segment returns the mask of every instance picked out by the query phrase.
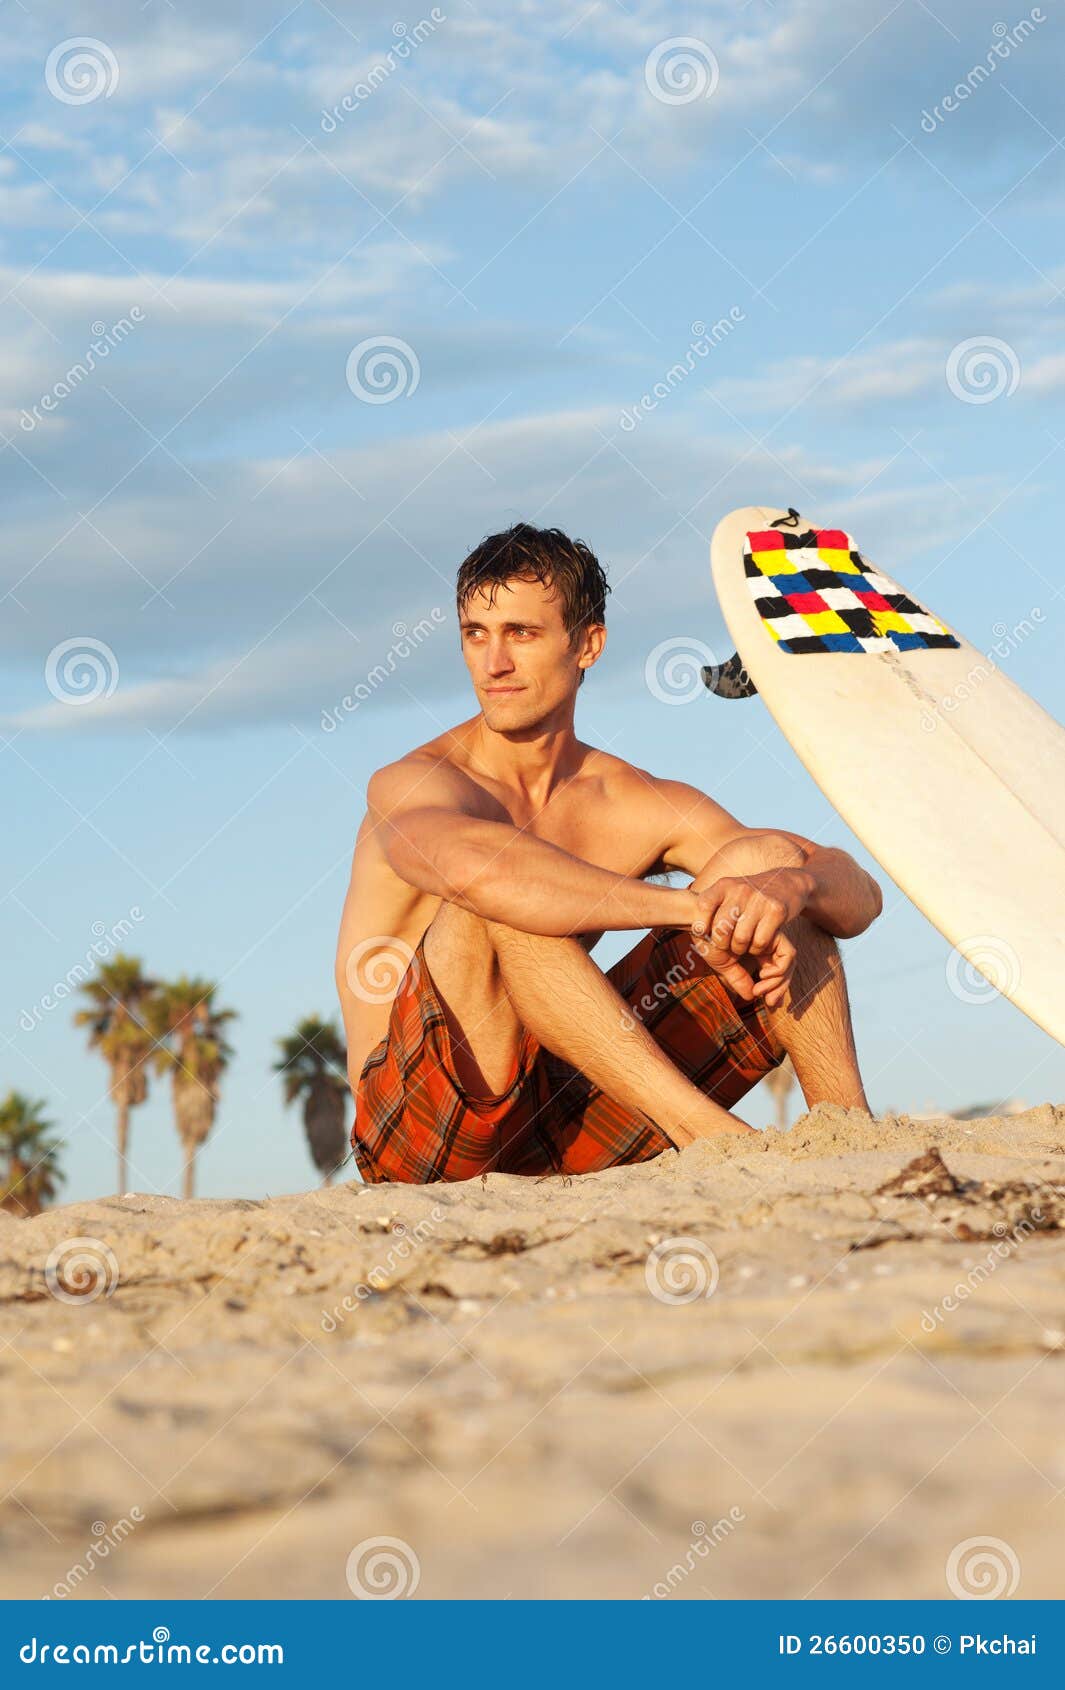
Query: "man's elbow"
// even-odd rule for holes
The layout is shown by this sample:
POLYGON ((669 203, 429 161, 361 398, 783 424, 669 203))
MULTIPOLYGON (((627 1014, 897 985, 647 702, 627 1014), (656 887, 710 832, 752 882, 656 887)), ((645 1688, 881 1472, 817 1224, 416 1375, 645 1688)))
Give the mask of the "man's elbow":
POLYGON ((469 891, 474 882, 483 877, 486 868, 485 853, 471 841, 461 835, 416 843, 398 836, 390 842, 386 854, 390 866, 400 879, 419 890, 464 907, 469 907, 469 891))
POLYGON ((417 827, 393 827, 386 832, 382 841, 385 859, 395 875, 405 883, 422 892, 451 901, 472 876, 476 867, 474 860, 477 855, 461 831, 421 825, 417 827))
POLYGON ((879 884, 871 875, 867 875, 870 890, 871 906, 871 913, 867 925, 871 925, 883 912, 883 896, 882 889, 879 884))
POLYGON ((860 881, 845 901, 841 899, 840 904, 834 911, 819 918, 821 924, 834 938, 844 940, 857 937, 866 931, 880 915, 883 909, 883 896, 878 882, 857 864, 852 862, 860 881))
POLYGON ((879 883, 863 869, 865 884, 865 895, 860 912, 855 920, 849 927, 847 932, 838 936, 849 938, 856 937, 865 932, 881 914, 883 910, 883 896, 879 883))
POLYGON ((494 906, 493 888, 496 876, 492 861, 482 850, 461 841, 451 845, 442 855, 439 867, 442 886, 441 896, 447 901, 474 913, 487 914, 494 906))

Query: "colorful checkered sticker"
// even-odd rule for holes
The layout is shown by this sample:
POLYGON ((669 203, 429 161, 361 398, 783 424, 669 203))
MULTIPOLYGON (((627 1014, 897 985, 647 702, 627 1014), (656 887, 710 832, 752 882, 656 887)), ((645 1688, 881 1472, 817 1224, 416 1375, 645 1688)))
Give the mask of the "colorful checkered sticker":
POLYGON ((864 560, 844 531, 811 529, 789 533, 771 529, 748 532, 744 558, 745 573, 756 607, 766 629, 785 653, 910 651, 931 648, 956 648, 959 644, 942 623, 864 560))

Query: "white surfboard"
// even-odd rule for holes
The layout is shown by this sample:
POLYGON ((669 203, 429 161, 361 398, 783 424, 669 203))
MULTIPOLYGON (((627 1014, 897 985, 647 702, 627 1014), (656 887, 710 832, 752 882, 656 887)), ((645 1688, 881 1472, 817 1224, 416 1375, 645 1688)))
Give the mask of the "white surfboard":
POLYGON ((951 987, 961 998, 977 1002, 999 991, 1065 1045, 1065 730, 978 650, 859 552, 854 538, 832 525, 776 508, 750 507, 730 513, 715 529, 711 552, 716 591, 738 658, 704 675, 710 689, 735 698, 756 690, 828 799, 880 864, 953 946, 951 987))

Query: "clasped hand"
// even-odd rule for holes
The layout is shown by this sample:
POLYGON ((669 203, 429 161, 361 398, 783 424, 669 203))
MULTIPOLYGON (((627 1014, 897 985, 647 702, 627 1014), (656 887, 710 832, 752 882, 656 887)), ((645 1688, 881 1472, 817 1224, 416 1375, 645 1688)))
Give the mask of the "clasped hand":
POLYGON ((722 877, 707 888, 692 893, 697 906, 691 929, 696 950, 719 976, 746 1002, 762 999, 770 1009, 785 1003, 796 958, 795 945, 782 929, 802 911, 815 888, 811 873, 800 868, 778 868, 742 876, 722 877))

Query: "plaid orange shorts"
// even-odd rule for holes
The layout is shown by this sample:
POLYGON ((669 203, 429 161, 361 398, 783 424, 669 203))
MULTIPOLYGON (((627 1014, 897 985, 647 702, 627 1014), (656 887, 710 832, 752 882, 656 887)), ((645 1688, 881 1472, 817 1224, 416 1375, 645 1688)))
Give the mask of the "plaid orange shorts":
MULTIPOLYGON (((527 1175, 580 1174, 653 1158, 674 1146, 654 1121, 614 1101, 568 1063, 544 1049, 527 1029, 522 1035, 512 1082, 495 1098, 466 1094, 456 1075, 444 1013, 420 944, 393 1001, 387 1035, 368 1058, 360 1078, 352 1145, 358 1167, 367 1183, 459 1181, 490 1171, 527 1175)), ((769 1037, 762 1000, 749 1004, 734 994, 697 954, 687 928, 653 929, 606 976, 676 1066, 704 1093, 728 1109, 782 1060, 769 1037)))

